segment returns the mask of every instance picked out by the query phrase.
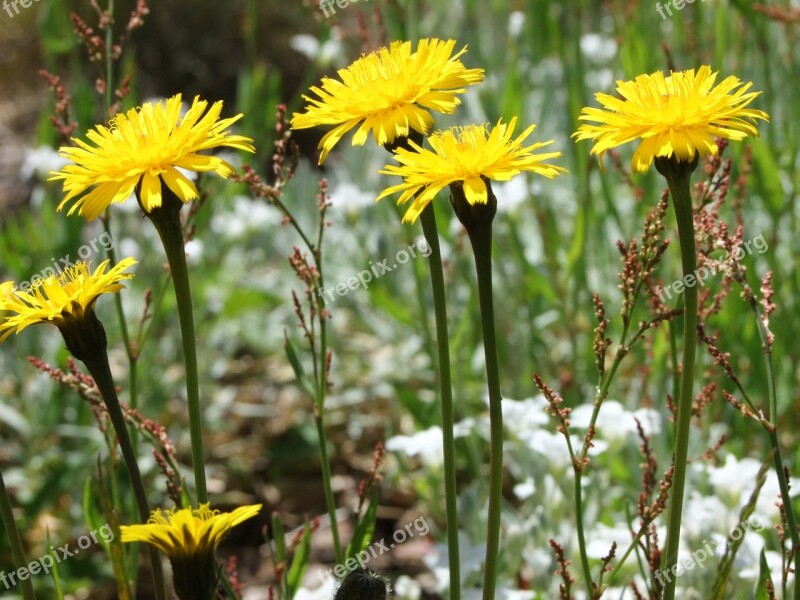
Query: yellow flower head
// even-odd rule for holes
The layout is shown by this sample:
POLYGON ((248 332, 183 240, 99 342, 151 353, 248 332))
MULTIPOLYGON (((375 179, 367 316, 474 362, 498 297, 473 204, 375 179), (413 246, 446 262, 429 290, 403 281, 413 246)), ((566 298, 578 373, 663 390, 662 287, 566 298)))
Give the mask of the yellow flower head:
POLYGON ((171 558, 190 557, 215 551, 222 538, 232 528, 240 523, 257 515, 261 508, 261 504, 240 507, 229 513, 221 513, 217 510, 211 510, 208 504, 201 504, 198 509, 186 509, 162 511, 158 509, 153 511, 147 524, 126 526, 121 526, 121 542, 145 542, 157 548, 171 558))
POLYGON ((71 200, 77 198, 67 214, 71 214, 76 210, 89 221, 97 217, 111 204, 124 202, 140 184, 139 198, 147 213, 162 205, 161 189, 162 181, 184 202, 196 199, 199 193, 193 182, 179 171, 177 167, 196 172, 212 171, 224 177, 230 176, 234 171, 231 165, 217 157, 200 154, 203 150, 225 146, 253 152, 252 138, 231 134, 226 130, 243 115, 219 120, 223 102, 215 102, 206 113, 208 102, 195 97, 191 106, 181 118, 181 94, 156 104, 148 103, 115 116, 108 127, 98 125, 86 135, 94 146, 73 138, 78 147, 62 147, 58 153, 74 162, 54 173, 50 180, 64 180, 63 189, 66 195, 58 207, 59 211, 71 200))
POLYGON ((567 171, 561 167, 542 163, 543 161, 561 156, 560 152, 533 154, 534 150, 552 143, 552 140, 523 147, 523 141, 536 129, 533 124, 515 139, 511 139, 517 120, 513 118, 507 125, 500 122, 489 132, 487 126, 471 125, 434 133, 427 139, 433 150, 424 149, 412 141, 408 141, 414 151, 399 147, 394 154, 400 166, 387 165, 380 173, 404 177, 404 182, 386 189, 379 195, 378 200, 395 193, 402 192, 397 204, 404 204, 413 198, 412 204, 403 217, 403 222, 414 222, 425 208, 442 189, 451 184, 462 183, 466 199, 471 204, 486 204, 488 200, 487 188, 483 178, 500 181, 508 181, 523 171, 530 171, 552 178, 567 171))
POLYGON ((484 69, 467 69, 458 58, 466 52, 466 47, 452 56, 456 41, 452 40, 422 39, 414 52, 410 42, 393 42, 388 49, 384 47, 360 58, 348 67, 338 71, 339 79, 323 78, 321 88, 315 86, 310 89, 318 98, 302 96, 309 104, 306 113, 295 113, 292 122, 292 129, 302 129, 322 125, 336 126, 320 141, 321 154, 318 164, 322 164, 333 147, 345 134, 360 123, 352 141, 353 145, 364 145, 370 129, 377 144, 384 145, 392 142, 399 137, 408 137, 412 130, 426 135, 435 121, 429 111, 433 110, 448 114, 453 113, 461 101, 455 96, 465 92, 464 86, 482 82, 484 69))
POLYGON ((691 162, 698 152, 701 156, 714 155, 718 152, 714 137, 741 140, 749 135, 758 136, 755 119, 768 120, 768 115, 760 110, 746 108, 761 92, 747 92, 753 83, 744 84, 732 75, 714 87, 717 72, 711 72, 710 66, 702 66, 696 73, 694 69, 672 73, 666 77, 660 72, 639 76, 633 81, 617 81, 618 97, 600 93, 595 96, 604 109, 584 107, 578 120, 599 123, 581 125, 573 135, 578 140, 596 140, 591 152, 598 155, 601 163, 605 152, 614 147, 639 139, 640 143, 633 156, 631 166, 633 171, 646 172, 656 157, 674 158, 681 162, 691 162))
POLYGON ((87 263, 79 262, 60 273, 36 280, 28 290, 16 290, 13 282, 0 283, 0 342, 4 341, 14 332, 18 333, 30 325, 41 323, 53 323, 63 332, 74 323, 84 321, 85 315, 93 311, 93 306, 100 295, 119 291, 125 287, 119 281, 132 278, 132 274, 123 272, 138 261, 130 257, 121 261, 106 273, 109 261, 103 261, 92 274, 87 263))
POLYGON ((261 508, 261 504, 240 507, 229 513, 221 513, 217 510, 211 510, 207 503, 194 510, 190 508, 164 511, 154 510, 147 524, 126 526, 121 526, 121 542, 144 542, 160 550, 169 557, 172 568, 175 591, 181 600, 209 600, 213 596, 219 570, 215 556, 216 548, 226 533, 236 525, 257 515, 261 508))

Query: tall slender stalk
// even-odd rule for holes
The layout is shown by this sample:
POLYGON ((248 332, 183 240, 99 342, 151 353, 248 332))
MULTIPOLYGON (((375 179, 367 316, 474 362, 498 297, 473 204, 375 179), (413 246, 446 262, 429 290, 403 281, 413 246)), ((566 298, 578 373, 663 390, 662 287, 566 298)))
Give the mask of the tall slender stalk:
MULTIPOLYGON (((677 563, 680 538, 683 503, 686 476, 693 393, 693 387, 697 332, 698 293, 696 285, 686 285, 684 293, 683 360, 680 390, 677 405, 676 431, 673 456, 674 472, 668 516, 665 561, 662 571, 667 572, 677 563)), ((687 276, 694 276, 696 269, 696 255, 690 177, 698 162, 686 163, 672 159, 656 158, 656 167, 666 179, 671 193, 677 222, 684 280, 688 282, 687 276)), ((671 577, 667 581, 664 591, 664 600, 674 600, 677 578, 671 577)))
POLYGON ((167 186, 162 184, 162 206, 154 209, 150 213, 143 209, 146 215, 153 223, 162 241, 170 268, 175 292, 182 340, 186 378, 186 387, 192 455, 196 491, 198 505, 208 502, 204 460, 202 414, 200 402, 196 344, 191 294, 180 215, 183 204, 171 191, 167 186))
MULTIPOLYGON (((767 377, 769 409, 769 427, 765 425, 773 452, 774 465, 786 517, 787 524, 792 542, 792 558, 789 562, 794 562, 794 573, 800 573, 800 532, 798 532, 797 522, 792 502, 787 475, 784 465, 777 433, 777 399, 774 370, 772 356, 772 346, 769 333, 759 311, 758 303, 751 297, 751 305, 756 314, 756 321, 763 348, 767 377)), ((793 600, 800 600, 800 583, 795 577, 793 600)))
MULTIPOLYGON (((344 551, 342 547, 337 520, 335 499, 332 486, 332 475, 325 433, 325 402, 329 385, 329 374, 327 326, 328 313, 321 293, 315 293, 316 308, 315 313, 317 319, 311 318, 306 333, 310 344, 314 377, 314 387, 312 391, 314 404, 314 418, 316 426, 325 500, 328 513, 336 560, 338 564, 343 564, 345 560, 344 551), (316 321, 319 325, 318 334, 315 325, 316 321)), ((321 184, 318 207, 320 214, 316 240, 312 241, 280 198, 280 193, 269 196, 269 200, 283 215, 287 223, 293 227, 313 256, 318 275, 315 285, 319 290, 324 289, 324 279, 322 259, 322 246, 325 228, 325 212, 329 205, 326 198, 327 184, 321 184)), ((278 189, 288 181, 284 180, 278 189)))
MULTIPOLYGON (((14 566, 18 569, 29 565, 25 557, 21 539, 13 513, 11 502, 4 481, 1 470, 0 473, 0 516, 7 534, 11 549, 14 566)), ((28 578, 20 581, 24 599, 27 600, 35 600, 35 596, 31 580, 28 578)))
MULTIPOLYGON (((329 385, 329 354, 327 332, 327 312, 324 299, 317 293, 316 298, 316 310, 319 326, 319 348, 314 360, 315 382, 316 387, 315 414, 326 504, 328 510, 335 554, 338 563, 342 564, 346 558, 341 544, 336 512, 335 498, 333 493, 331 469, 324 424, 325 402, 329 385)), ((322 247, 325 228, 325 215, 328 205, 326 197, 327 184, 321 185, 318 205, 320 212, 316 243, 312 244, 295 223, 295 227, 299 231, 307 246, 312 252, 318 273, 318 286, 324 289, 324 277, 322 263, 322 247)), ((314 323, 312 318, 310 336, 314 338, 314 323)), ((312 357, 315 349, 312 342, 312 357)))
MULTIPOLYGON (((131 482, 141 523, 146 523, 151 515, 144 486, 126 421, 120 405, 106 352, 104 351, 80 356, 98 387, 102 396, 119 443, 121 451, 131 482)), ((154 582, 155 595, 160 600, 166 600, 164 584, 164 578, 158 550, 148 545, 148 550, 154 582)))
POLYGON ((438 367, 442 421, 446 511, 450 582, 450 599, 460 600, 461 595, 460 559, 458 533, 458 520, 455 451, 454 422, 449 342, 444 281, 439 239, 433 204, 431 202, 423 211, 420 217, 424 234, 431 251, 428 258, 431 280, 437 336, 438 367))

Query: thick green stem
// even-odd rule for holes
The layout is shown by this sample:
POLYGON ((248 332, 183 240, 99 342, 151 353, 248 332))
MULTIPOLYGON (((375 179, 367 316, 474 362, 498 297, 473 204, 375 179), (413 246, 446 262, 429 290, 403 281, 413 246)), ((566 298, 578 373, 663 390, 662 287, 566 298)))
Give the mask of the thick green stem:
MULTIPOLYGON (((11 549, 14 566, 19 569, 28 565, 25 557, 21 539, 13 513, 11 502, 4 481, 1 470, 0 473, 0 515, 6 531, 11 549)), ((35 600, 34 590, 30 578, 20 581, 24 599, 27 600, 35 600)))
POLYGON ((492 283, 492 237, 491 222, 479 223, 467 228, 472 245, 475 258, 483 337, 489 398, 490 430, 490 486, 483 592, 483 600, 494 600, 498 568, 503 476, 503 421, 494 318, 492 283))
POLYGON ((430 250, 428 258, 431 280, 437 336, 438 362, 442 419, 442 435, 444 463, 446 515, 450 579, 450 599, 460 600, 461 594, 460 559, 458 533, 458 520, 455 451, 454 422, 449 343, 444 280, 438 233, 433 205, 429 204, 423 211, 420 217, 425 237, 430 250))
MULTIPOLYGON (((81 358, 95 381, 102 396, 119 443, 121 451, 131 482, 141 522, 146 523, 150 516, 150 511, 145 490, 124 415, 120 405, 106 353, 104 350, 81 358)), ((156 549, 148 546, 156 597, 160 600, 165 600, 164 578, 159 555, 156 549)))
POLYGON ((490 179, 483 177, 487 190, 487 202, 483 204, 471 204, 467 201, 462 184, 451 184, 451 202, 458 218, 465 228, 470 239, 475 259, 489 398, 490 428, 490 459, 489 504, 487 520, 487 538, 484 571, 483 600, 494 600, 498 570, 503 478, 503 421, 493 303, 492 276, 492 221, 497 211, 497 200, 492 190, 490 179))
MULTIPOLYGON (((678 228, 685 288, 684 294, 683 363, 680 392, 677 405, 676 433, 673 456, 674 470, 668 517, 665 560, 662 572, 667 573, 677 564, 680 537, 693 397, 693 387, 697 332, 698 295, 694 279, 696 268, 696 256, 690 178, 694 167, 688 163, 680 163, 671 160, 668 164, 661 163, 659 170, 666 177, 673 200, 678 228)), ((668 577, 664 592, 664 600, 674 600, 677 577, 668 577)))
POLYGON ((202 414, 200 402, 196 344, 191 293, 180 217, 181 201, 171 192, 167 186, 162 184, 162 206, 145 213, 153 223, 162 241, 170 268, 175 291, 183 348, 186 379, 186 387, 193 466, 198 504, 208 503, 208 496, 205 475, 202 414))

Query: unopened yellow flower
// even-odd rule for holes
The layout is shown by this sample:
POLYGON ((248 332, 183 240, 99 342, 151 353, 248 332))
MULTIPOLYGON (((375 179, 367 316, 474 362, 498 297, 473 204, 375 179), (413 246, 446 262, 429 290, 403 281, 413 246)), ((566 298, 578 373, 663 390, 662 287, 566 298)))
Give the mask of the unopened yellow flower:
POLYGON ((335 126, 322 139, 319 145, 321 152, 319 163, 322 164, 333 147, 347 132, 361 124, 353 136, 352 145, 363 145, 371 131, 376 142, 381 145, 393 142, 396 138, 408 137, 412 130, 427 135, 435 120, 430 112, 453 113, 460 102, 456 95, 465 92, 464 86, 482 82, 484 69, 467 69, 458 58, 467 51, 466 45, 458 54, 452 55, 456 42, 452 40, 421 39, 413 52, 411 43, 398 41, 360 58, 348 67, 338 71, 339 79, 323 78, 321 87, 310 88, 317 98, 302 96, 309 104, 305 113, 295 113, 292 122, 292 129, 303 129, 320 125, 335 126))
POLYGON ((599 156, 601 163, 605 152, 612 148, 639 139, 640 143, 633 156, 631 166, 634 171, 645 172, 656 157, 673 157, 681 162, 691 162, 698 152, 701 156, 714 155, 718 152, 714 137, 741 140, 748 136, 758 136, 755 119, 768 120, 768 115, 760 110, 746 108, 761 92, 747 92, 753 84, 749 82, 744 84, 736 77, 730 76, 714 87, 717 72, 712 72, 710 66, 702 66, 696 73, 694 69, 671 73, 668 77, 660 72, 639 76, 633 81, 617 81, 617 91, 620 97, 599 93, 595 96, 604 109, 587 107, 582 110, 578 120, 599 124, 582 124, 573 135, 577 140, 592 140, 596 142, 591 151, 599 156))
POLYGON ((216 549, 225 534, 236 525, 257 515, 261 508, 262 504, 239 507, 229 514, 210 509, 209 504, 201 504, 198 509, 154 510, 147 524, 126 526, 121 526, 121 542, 144 542, 158 549, 168 556, 172 567, 175 590, 180 600, 207 600, 213 597, 219 569, 215 556, 216 549))
POLYGON ((18 334, 28 326, 41 323, 53 323, 64 332, 76 323, 80 324, 86 315, 92 311, 94 304, 100 295, 119 291, 125 287, 119 282, 134 277, 131 273, 123 272, 138 261, 130 257, 121 261, 106 273, 110 261, 106 260, 91 272, 87 263, 79 262, 61 272, 36 280, 27 290, 16 290, 13 282, 0 283, 0 342, 4 341, 14 332, 18 334))
POLYGON ((252 139, 239 135, 232 135, 226 130, 244 115, 219 120, 223 102, 215 102, 206 113, 208 102, 195 97, 191 107, 181 117, 181 94, 162 102, 148 103, 115 116, 108 127, 99 125, 86 134, 93 146, 81 140, 73 138, 78 147, 62 147, 58 153, 73 162, 52 175, 51 180, 63 180, 63 190, 66 194, 58 210, 77 197, 68 214, 77 211, 88 220, 94 219, 113 203, 122 203, 140 186, 137 192, 145 211, 149 212, 162 204, 161 190, 162 180, 183 203, 196 199, 199 194, 194 183, 176 168, 199 172, 212 171, 226 178, 234 172, 233 167, 221 158, 200 154, 201 151, 224 146, 254 152, 252 139))
POLYGON ((516 138, 511 139, 517 121, 515 117, 507 124, 500 122, 490 131, 483 125, 471 125, 434 133, 427 138, 432 150, 425 149, 410 140, 411 150, 399 147, 395 152, 395 157, 401 165, 388 165, 379 173, 402 176, 405 182, 385 189, 377 199, 402 191, 398 204, 403 204, 413 199, 412 204, 403 217, 403 222, 414 222, 424 209, 443 188, 455 183, 462 183, 466 199, 471 204, 485 204, 488 200, 487 188, 484 179, 506 181, 526 170, 551 178, 567 171, 561 167, 544 163, 543 161, 561 156, 560 151, 533 155, 533 151, 550 144, 553 140, 524 146, 523 142, 534 130, 536 126, 532 125, 516 138))

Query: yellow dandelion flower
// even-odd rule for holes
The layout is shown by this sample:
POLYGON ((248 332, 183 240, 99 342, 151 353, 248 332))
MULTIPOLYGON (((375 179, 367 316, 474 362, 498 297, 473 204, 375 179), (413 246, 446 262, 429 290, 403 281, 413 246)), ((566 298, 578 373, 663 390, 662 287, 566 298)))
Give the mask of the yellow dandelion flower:
POLYGON ((321 152, 318 164, 322 164, 333 147, 347 132, 361 124, 353 136, 352 145, 364 145, 370 131, 379 145, 389 144, 397 138, 408 137, 412 130, 427 135, 434 122, 431 110, 447 114, 453 113, 460 102, 456 95, 465 92, 464 86, 478 83, 483 80, 484 69, 467 69, 458 58, 467 51, 466 45, 458 54, 452 55, 456 42, 452 40, 421 39, 413 52, 411 43, 398 41, 360 58, 348 67, 337 71, 340 80, 324 77, 321 88, 315 86, 310 89, 317 97, 302 96, 309 104, 305 113, 295 113, 292 122, 292 129, 303 129, 322 125, 336 126, 323 137, 319 145, 321 152))
POLYGON ((121 526, 121 542, 145 542, 157 548, 170 557, 189 556, 204 552, 215 550, 223 537, 234 526, 257 515, 261 508, 261 504, 240 507, 229 513, 222 513, 217 510, 211 510, 208 504, 202 504, 198 509, 154 510, 147 524, 126 526, 121 526))
POLYGON ((13 282, 0 283, 0 343, 4 341, 14 332, 18 334, 28 326, 41 323, 53 323, 64 333, 75 323, 81 324, 93 311, 94 304, 100 295, 119 291, 125 287, 120 281, 133 278, 133 274, 123 272, 136 263, 135 259, 130 257, 121 261, 106 273, 110 261, 106 260, 91 272, 87 263, 79 262, 61 272, 36 280, 27 290, 16 290, 13 282), (4 311, 10 315, 2 315, 4 311))
POLYGON ((162 102, 148 103, 115 116, 108 127, 99 125, 87 133, 87 138, 95 145, 73 138, 78 147, 62 147, 58 152, 73 163, 52 174, 51 180, 63 180, 63 191, 67 194, 58 207, 59 211, 73 199, 77 198, 67 214, 76 212, 90 221, 98 216, 113 203, 122 203, 136 190, 144 210, 148 212, 162 205, 161 181, 185 203, 198 198, 197 187, 178 168, 198 172, 212 171, 226 178, 234 172, 233 167, 221 158, 200 154, 201 151, 224 146, 254 152, 252 139, 239 135, 232 135, 226 130, 244 115, 221 119, 222 101, 215 102, 206 113, 208 102, 195 97, 191 106, 181 118, 181 94, 162 102))
POLYGON ((404 177, 404 182, 386 189, 378 196, 378 200, 398 192, 402 192, 397 204, 404 204, 413 198, 413 202, 403 217, 403 222, 415 222, 424 209, 443 188, 452 184, 462 184, 467 202, 472 205, 488 203, 487 187, 484 179, 502 181, 508 181, 525 170, 552 178, 567 171, 563 168, 542 161, 562 156, 560 152, 533 155, 533 151, 550 144, 552 140, 524 146, 523 142, 534 130, 536 126, 532 125, 516 138, 512 139, 516 121, 514 117, 507 125, 499 121, 490 133, 487 126, 471 125, 434 133, 427 139, 433 150, 424 149, 412 141, 408 142, 413 149, 398 148, 394 154, 400 165, 388 165, 380 173, 404 177))
POLYGON ((121 526, 121 542, 144 542, 158 549, 168 556, 171 562, 176 593, 181 599, 204 600, 212 596, 218 573, 215 556, 216 549, 222 539, 231 528, 257 515, 261 508, 261 504, 240 507, 229 513, 211 510, 208 504, 201 504, 198 509, 154 510, 147 524, 121 526))
POLYGON ((601 162, 607 150, 638 139, 640 143, 633 156, 631 166, 633 171, 646 172, 656 157, 674 158, 681 162, 692 162, 698 152, 701 156, 714 155, 718 152, 714 137, 741 140, 749 136, 758 136, 755 119, 769 120, 767 113, 747 107, 761 92, 747 92, 752 85, 751 81, 744 84, 737 77, 729 76, 714 87, 717 74, 708 66, 702 66, 696 73, 694 69, 671 73, 668 77, 660 72, 639 76, 633 81, 617 81, 618 97, 600 93, 596 94, 596 99, 604 108, 583 107, 579 120, 598 124, 582 124, 573 135, 577 140, 592 140, 596 142, 591 152, 598 155, 601 162))

